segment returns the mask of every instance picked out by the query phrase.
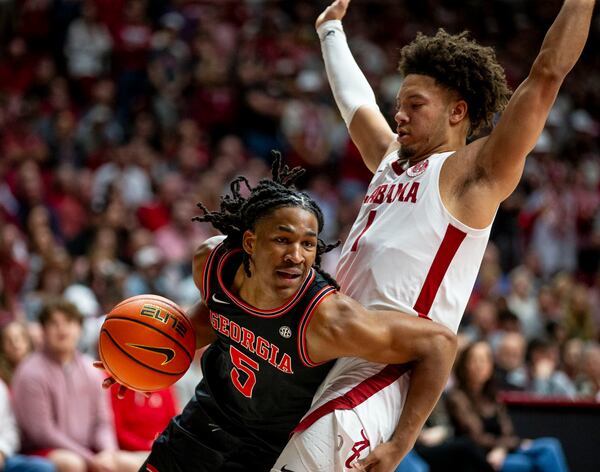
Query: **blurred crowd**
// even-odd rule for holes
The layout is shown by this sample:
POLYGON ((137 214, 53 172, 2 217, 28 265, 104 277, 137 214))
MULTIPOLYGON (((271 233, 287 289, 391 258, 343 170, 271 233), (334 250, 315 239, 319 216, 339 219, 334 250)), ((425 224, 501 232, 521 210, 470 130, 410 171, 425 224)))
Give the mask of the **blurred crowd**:
MULTIPOLYGON (((38 320, 42 307, 59 295, 73 304, 83 317, 78 350, 96 357, 96 338, 103 314, 123 298, 144 293, 161 294, 187 307, 198 297, 191 275, 191 256, 198 243, 215 233, 209 225, 191 222, 200 201, 213 210, 233 177, 245 174, 253 184, 269 173, 271 149, 281 150, 287 163, 309 169, 301 184, 322 207, 326 218, 323 240, 344 239, 357 212, 370 177, 337 112, 324 73, 314 21, 326 2, 295 0, 0 0, 0 368, 7 384, 20 357, 19 333, 24 326, 34 347, 42 344, 45 332, 38 320)), ((520 186, 499 209, 489 246, 460 333, 463 344, 482 341, 491 347, 495 364, 495 377, 501 389, 572 398, 600 399, 600 86, 600 56, 591 49, 600 42, 600 16, 596 15, 586 51, 566 82, 537 145, 529 157, 520 186)), ((448 0, 355 0, 344 23, 355 56, 374 88, 382 111, 391 119, 400 79, 395 71, 399 48, 419 32, 432 33, 440 26, 454 33, 467 28, 478 41, 494 47, 513 89, 523 80, 561 1, 500 0, 452 2, 448 0)), ((336 251, 325 260, 325 269, 335 273, 336 251)))

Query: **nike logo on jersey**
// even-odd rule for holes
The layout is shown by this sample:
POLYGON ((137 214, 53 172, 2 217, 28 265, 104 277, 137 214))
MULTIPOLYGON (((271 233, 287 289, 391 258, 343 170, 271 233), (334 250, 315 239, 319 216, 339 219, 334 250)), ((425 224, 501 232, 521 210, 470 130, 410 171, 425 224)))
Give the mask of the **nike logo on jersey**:
POLYGON ((165 365, 171 362, 174 358, 176 354, 174 350, 169 348, 163 347, 148 346, 139 344, 127 343, 127 346, 129 346, 140 349, 156 353, 161 354, 165 356, 165 361, 160 365, 165 365))
POLYGON ((208 426, 211 427, 211 432, 213 432, 221 430, 222 428, 216 424, 210 423, 208 423, 208 426))
POLYGON ((292 470, 287 468, 287 464, 285 465, 281 468, 281 472, 295 472, 292 470))
POLYGON ((222 300, 216 297, 216 294, 213 294, 212 296, 212 300, 217 303, 224 304, 231 304, 228 301, 222 300))

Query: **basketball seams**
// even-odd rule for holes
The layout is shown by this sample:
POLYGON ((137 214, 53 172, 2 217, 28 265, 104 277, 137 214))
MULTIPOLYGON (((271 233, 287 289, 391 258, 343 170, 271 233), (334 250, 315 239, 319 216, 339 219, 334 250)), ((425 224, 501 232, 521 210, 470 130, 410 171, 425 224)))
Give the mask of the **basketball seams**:
MULTIPOLYGON (((111 320, 121 320, 133 322, 149 328, 159 333, 169 339, 175 343, 181 348, 188 358, 191 364, 193 359, 193 355, 188 352, 188 349, 175 338, 174 338, 160 329, 156 327, 139 320, 128 318, 124 316, 113 316, 104 322, 111 320)), ((108 329, 103 327, 102 331, 108 329)))
MULTIPOLYGON (((130 359, 144 367, 150 370, 162 375, 175 376, 181 376, 187 371, 185 370, 180 372, 174 373, 167 372, 159 370, 141 361, 130 354, 125 350, 121 346, 111 335, 109 331, 105 329, 102 329, 101 334, 104 333, 108 338, 117 348, 121 352, 130 359)), ((108 368, 110 374, 118 379, 121 384, 121 380, 114 374, 113 369, 108 368)), ((105 367, 109 367, 106 362, 105 363, 105 367)), ((102 348, 99 349, 102 351, 102 348)))
POLYGON ((156 390, 171 385, 185 374, 193 360, 196 348, 194 328, 184 311, 174 302, 162 296, 149 294, 142 294, 125 299, 113 307, 107 315, 100 332, 98 350, 107 372, 119 381, 124 386, 140 392, 156 390), (149 351, 153 348, 159 353, 161 344, 168 346, 167 359, 172 360, 170 352, 180 353, 177 361, 166 372, 153 358, 129 350, 128 343, 138 340, 147 345, 149 351), (120 380, 119 371, 125 380, 120 380), (138 332, 132 338, 130 334, 134 332, 138 332), (173 366, 177 371, 173 372, 173 366))

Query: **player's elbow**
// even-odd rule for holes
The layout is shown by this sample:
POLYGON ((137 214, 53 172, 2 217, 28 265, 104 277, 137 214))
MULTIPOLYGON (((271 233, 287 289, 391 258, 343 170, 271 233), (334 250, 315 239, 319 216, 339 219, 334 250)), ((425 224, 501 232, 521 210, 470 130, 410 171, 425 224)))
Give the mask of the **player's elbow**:
POLYGON ((558 89, 566 76, 570 71, 574 64, 570 61, 561 60, 561 59, 554 51, 547 49, 541 51, 532 66, 529 76, 530 80, 534 80, 539 83, 543 83, 547 87, 553 89, 558 89))
POLYGON ((443 359, 453 359, 456 354, 458 346, 458 342, 456 334, 441 324, 433 322, 432 331, 426 347, 424 347, 423 357, 429 357, 436 360, 443 359))

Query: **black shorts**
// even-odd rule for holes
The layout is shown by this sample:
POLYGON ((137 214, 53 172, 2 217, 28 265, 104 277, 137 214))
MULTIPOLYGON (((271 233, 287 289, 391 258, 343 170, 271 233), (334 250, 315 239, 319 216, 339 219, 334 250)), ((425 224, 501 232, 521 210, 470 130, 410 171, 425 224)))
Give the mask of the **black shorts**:
POLYGON ((277 454, 264 448, 241 436, 232 434, 222 429, 223 419, 219 422, 210 417, 196 399, 192 399, 186 406, 182 414, 172 419, 168 426, 154 442, 151 453, 141 468, 140 472, 261 472, 269 472, 277 458, 277 454))

